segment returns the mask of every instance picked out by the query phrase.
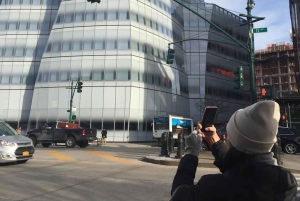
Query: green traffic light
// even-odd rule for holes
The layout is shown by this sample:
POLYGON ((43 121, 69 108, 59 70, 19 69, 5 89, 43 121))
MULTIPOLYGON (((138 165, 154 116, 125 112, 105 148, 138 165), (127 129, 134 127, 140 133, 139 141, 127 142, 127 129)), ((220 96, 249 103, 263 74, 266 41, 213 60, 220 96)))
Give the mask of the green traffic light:
POLYGON ((174 49, 170 49, 169 47, 167 54, 167 64, 173 64, 175 55, 175 50, 174 49))
POLYGON ((244 83, 243 68, 241 65, 240 67, 236 68, 233 69, 234 77, 233 76, 234 85, 234 89, 243 89, 244 83))
POLYGON ((79 81, 78 80, 77 87, 77 93, 81 93, 82 91, 82 87, 83 83, 79 81))

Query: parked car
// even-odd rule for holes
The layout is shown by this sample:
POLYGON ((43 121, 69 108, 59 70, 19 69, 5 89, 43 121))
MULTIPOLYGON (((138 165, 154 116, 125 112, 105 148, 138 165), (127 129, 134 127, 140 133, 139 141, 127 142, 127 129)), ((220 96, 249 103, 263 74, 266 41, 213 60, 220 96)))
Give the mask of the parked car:
MULTIPOLYGON (((227 139, 227 133, 226 128, 227 124, 222 124, 224 125, 221 125, 217 127, 216 126, 217 132, 217 133, 221 139, 222 134, 223 136, 224 134, 227 139)), ((203 139, 202 146, 202 150, 210 150, 212 145, 212 144, 209 139, 208 137, 204 137, 203 139)))
POLYGON ((43 147, 48 147, 52 145, 54 143, 65 143, 66 147, 69 148, 73 148, 77 145, 82 148, 84 148, 88 146, 90 141, 91 142, 98 139, 97 138, 97 130, 95 129, 83 128, 79 128, 77 124, 75 124, 64 122, 54 122, 40 128, 28 131, 26 136, 32 139, 34 146, 35 146, 39 143, 41 143, 43 147))
POLYGON ((8 163, 10 162, 25 163, 30 159, 32 159, 35 151, 32 140, 24 136, 18 134, 15 129, 13 129, 10 125, 5 122, 1 120, 0 121, 0 163, 8 163))
POLYGON ((294 128, 286 127, 279 127, 278 129, 278 133, 280 137, 281 141, 281 146, 283 151, 289 154, 295 154, 299 152, 300 150, 300 131, 294 128))

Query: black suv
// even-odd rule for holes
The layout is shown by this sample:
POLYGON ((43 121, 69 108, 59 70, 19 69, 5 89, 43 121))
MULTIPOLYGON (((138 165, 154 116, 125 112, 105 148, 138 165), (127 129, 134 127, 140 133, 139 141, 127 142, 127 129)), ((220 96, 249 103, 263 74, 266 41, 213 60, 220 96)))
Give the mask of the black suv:
POLYGON ((286 127, 278 127, 278 133, 280 137, 281 141, 281 146, 283 151, 289 154, 295 154, 299 152, 300 148, 300 131, 297 130, 297 129, 286 127))

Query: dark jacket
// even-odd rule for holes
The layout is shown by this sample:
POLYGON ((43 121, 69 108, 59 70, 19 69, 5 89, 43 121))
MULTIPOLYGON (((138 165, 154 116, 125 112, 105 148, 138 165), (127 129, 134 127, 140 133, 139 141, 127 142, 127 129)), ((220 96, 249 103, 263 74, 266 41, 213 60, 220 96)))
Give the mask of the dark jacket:
POLYGON ((102 138, 107 138, 107 131, 106 130, 102 130, 101 135, 102 133, 102 138))
POLYGON ((181 160, 172 185, 172 189, 171 194, 179 185, 188 184, 188 187, 184 187, 177 191, 174 197, 174 201, 217 201, 221 200, 240 201, 290 201, 297 194, 297 183, 295 177, 287 170, 281 167, 253 161, 249 162, 239 162, 231 164, 230 165, 224 161, 227 152, 227 148, 225 144, 220 142, 213 145, 212 150, 215 160, 214 164, 219 168, 222 174, 203 175, 196 185, 194 185, 194 180, 196 171, 198 164, 198 158, 193 155, 185 155, 181 160))

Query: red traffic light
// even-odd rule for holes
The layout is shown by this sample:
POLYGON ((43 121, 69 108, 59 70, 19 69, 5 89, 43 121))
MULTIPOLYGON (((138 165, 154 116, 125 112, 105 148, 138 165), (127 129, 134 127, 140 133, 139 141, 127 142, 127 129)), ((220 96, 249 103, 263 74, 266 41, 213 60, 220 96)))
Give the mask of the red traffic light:
POLYGON ((286 118, 286 116, 284 115, 282 115, 282 119, 285 120, 286 118))

